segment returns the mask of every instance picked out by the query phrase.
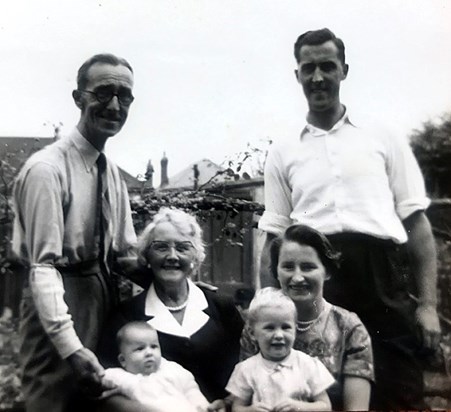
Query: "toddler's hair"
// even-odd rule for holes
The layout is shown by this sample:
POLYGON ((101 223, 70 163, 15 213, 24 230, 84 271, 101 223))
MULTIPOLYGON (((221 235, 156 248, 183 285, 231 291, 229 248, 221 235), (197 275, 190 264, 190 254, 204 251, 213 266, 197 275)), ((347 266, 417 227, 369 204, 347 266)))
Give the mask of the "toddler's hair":
POLYGON ((125 324, 125 325, 120 328, 116 335, 116 341, 119 351, 121 351, 121 346, 127 341, 130 330, 137 329, 143 329, 151 331, 156 331, 156 329, 145 321, 132 321, 125 324))
POLYGON ((292 299, 285 294, 282 290, 272 287, 267 287, 260 290, 256 293, 249 306, 248 315, 248 322, 251 327, 259 320, 259 316, 261 316, 261 309, 270 307, 275 309, 280 308, 286 308, 292 311, 295 323, 297 319, 297 312, 296 307, 292 299))

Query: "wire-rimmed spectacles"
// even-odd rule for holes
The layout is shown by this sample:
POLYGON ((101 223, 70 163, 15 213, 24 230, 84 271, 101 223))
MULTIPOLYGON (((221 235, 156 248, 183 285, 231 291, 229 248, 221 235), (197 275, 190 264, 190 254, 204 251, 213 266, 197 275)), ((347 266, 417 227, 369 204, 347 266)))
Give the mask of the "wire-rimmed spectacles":
POLYGON ((189 252, 194 248, 193 244, 189 241, 184 241, 176 242, 172 243, 164 241, 157 241, 159 240, 150 242, 150 248, 154 251, 158 253, 163 254, 169 253, 170 249, 174 248, 176 252, 181 254, 185 254, 189 252))

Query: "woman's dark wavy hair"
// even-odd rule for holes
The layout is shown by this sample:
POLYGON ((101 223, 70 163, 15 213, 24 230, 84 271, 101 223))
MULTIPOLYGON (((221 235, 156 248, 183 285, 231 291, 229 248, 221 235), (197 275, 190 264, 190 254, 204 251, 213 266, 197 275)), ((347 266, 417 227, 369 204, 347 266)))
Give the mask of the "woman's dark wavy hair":
POLYGON ((278 278, 277 273, 280 251, 282 244, 287 241, 295 242, 301 245, 306 245, 315 249, 322 263, 325 267, 328 274, 333 276, 339 268, 340 264, 340 258, 341 254, 335 250, 325 235, 310 227, 305 225, 297 224, 289 227, 282 236, 275 238, 272 242, 270 248, 270 270, 275 279, 278 278))

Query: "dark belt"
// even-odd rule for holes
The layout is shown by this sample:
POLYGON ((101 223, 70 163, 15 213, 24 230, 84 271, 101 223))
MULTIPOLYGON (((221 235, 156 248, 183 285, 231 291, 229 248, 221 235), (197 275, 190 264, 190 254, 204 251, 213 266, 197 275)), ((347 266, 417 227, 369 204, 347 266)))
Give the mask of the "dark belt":
POLYGON ((364 243, 377 245, 389 247, 396 247, 401 246, 390 239, 384 239, 369 235, 361 233, 353 232, 342 232, 338 233, 327 235, 326 236, 332 243, 336 241, 337 242, 364 242, 364 243))

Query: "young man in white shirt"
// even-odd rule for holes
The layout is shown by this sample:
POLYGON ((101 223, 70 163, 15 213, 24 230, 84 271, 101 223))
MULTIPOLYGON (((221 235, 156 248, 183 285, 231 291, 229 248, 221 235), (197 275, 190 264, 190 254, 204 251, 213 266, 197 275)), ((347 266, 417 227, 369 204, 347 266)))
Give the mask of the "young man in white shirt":
POLYGON ((343 254, 340 274, 326 283, 324 294, 327 300, 358 314, 372 337, 375 356, 376 380, 372 409, 422 409, 422 374, 414 353, 420 348, 434 349, 440 340, 440 328, 436 308, 436 284, 437 274, 435 245, 430 224, 424 212, 429 203, 425 193, 422 175, 407 142, 384 130, 379 124, 362 127, 351 119, 347 109, 340 101, 340 85, 347 78, 349 67, 345 61, 345 50, 343 42, 327 29, 305 32, 295 43, 295 56, 297 61, 296 78, 303 89, 309 108, 306 125, 299 136, 275 146, 269 153, 265 167, 265 211, 258 226, 268 234, 262 254, 261 267, 261 281, 263 286, 272 284, 268 268, 268 250, 270 241, 293 223, 307 224, 325 233, 333 244, 343 254), (406 248, 419 301, 416 307, 409 299, 408 294, 410 286, 403 268, 401 248, 406 248), (420 342, 415 341, 416 332, 420 337, 420 342))

